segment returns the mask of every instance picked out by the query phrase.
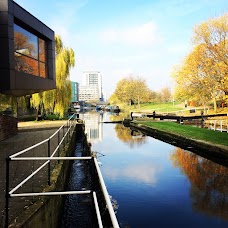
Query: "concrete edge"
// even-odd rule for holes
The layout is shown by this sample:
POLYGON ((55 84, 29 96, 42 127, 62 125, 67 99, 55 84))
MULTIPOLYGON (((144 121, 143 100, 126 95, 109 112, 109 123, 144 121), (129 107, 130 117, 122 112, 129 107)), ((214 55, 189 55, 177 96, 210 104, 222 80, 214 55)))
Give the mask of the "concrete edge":
POLYGON ((134 128, 144 133, 149 136, 151 136, 155 138, 181 148, 187 150, 191 151, 207 159, 209 159, 213 161, 222 165, 228 166, 228 149, 224 146, 216 145, 208 143, 204 141, 201 141, 188 138, 182 136, 174 133, 167 132, 150 127, 146 126, 145 125, 131 122, 130 124, 129 124, 131 128, 134 128))

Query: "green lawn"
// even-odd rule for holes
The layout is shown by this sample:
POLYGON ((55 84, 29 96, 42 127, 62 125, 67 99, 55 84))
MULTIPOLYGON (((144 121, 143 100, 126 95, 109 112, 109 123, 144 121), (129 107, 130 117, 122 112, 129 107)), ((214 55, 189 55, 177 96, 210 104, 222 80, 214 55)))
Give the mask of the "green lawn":
POLYGON ((154 111, 165 112, 169 112, 176 111, 184 109, 184 106, 179 103, 168 102, 165 102, 161 103, 146 103, 140 104, 140 109, 137 104, 135 110, 133 105, 132 107, 133 111, 144 111, 144 110, 153 112, 154 111))
POLYGON ((168 132, 175 133, 179 135, 184 136, 188 138, 206 141, 214 144, 218 144, 228 146, 228 133, 221 132, 209 130, 204 128, 200 128, 192 126, 186 125, 181 125, 176 123, 170 122, 137 122, 144 125, 168 132))

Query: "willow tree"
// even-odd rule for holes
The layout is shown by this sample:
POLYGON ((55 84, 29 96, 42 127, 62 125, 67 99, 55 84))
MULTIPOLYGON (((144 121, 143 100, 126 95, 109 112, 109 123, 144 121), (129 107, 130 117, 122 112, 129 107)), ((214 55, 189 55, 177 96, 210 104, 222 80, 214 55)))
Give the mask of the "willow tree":
POLYGON ((27 107, 26 100, 26 96, 17 97, 12 95, 8 95, 0 94, 0 111, 4 111, 7 108, 11 108, 12 110, 13 115, 16 117, 18 116, 18 108, 21 108, 23 112, 24 111, 25 111, 27 107))
POLYGON ((177 85, 176 89, 182 94, 182 96, 192 97, 198 100, 203 99, 207 100, 207 98, 213 99, 214 103, 214 108, 216 112, 216 96, 222 92, 228 91, 228 13, 225 14, 217 18, 213 18, 196 26, 194 29, 193 40, 194 45, 192 50, 181 65, 175 71, 173 75, 177 85))
POLYGON ((70 70, 74 65, 75 63, 74 52, 71 48, 64 47, 62 40, 60 36, 56 36, 55 39, 56 62, 56 89, 49 91, 42 92, 37 95, 33 95, 32 98, 32 102, 34 107, 38 108, 43 106, 45 110, 52 112, 60 116, 61 117, 63 117, 69 105, 71 98, 71 84, 69 76, 70 76, 70 70))

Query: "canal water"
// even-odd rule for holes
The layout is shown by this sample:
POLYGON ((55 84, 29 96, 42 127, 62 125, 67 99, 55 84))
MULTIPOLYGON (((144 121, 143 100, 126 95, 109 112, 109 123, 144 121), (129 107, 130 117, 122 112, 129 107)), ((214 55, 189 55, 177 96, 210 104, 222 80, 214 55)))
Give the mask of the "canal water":
POLYGON ((190 152, 144 135, 139 132, 135 132, 121 124, 109 124, 101 122, 116 118, 105 113, 85 113, 79 117, 84 119, 86 124, 86 131, 88 138, 92 145, 92 151, 97 152, 97 156, 100 163, 102 173, 109 193, 115 206, 117 218, 121 227, 132 228, 171 227, 228 227, 228 168, 220 165, 190 152))

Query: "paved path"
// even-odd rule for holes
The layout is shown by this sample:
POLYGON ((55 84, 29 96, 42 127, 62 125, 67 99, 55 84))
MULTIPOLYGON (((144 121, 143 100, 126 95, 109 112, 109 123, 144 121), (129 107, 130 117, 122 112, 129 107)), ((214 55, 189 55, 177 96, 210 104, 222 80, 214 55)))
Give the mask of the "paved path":
MULTIPOLYGON (((5 140, 0 143, 0 227, 3 227, 4 222, 5 192, 6 168, 6 164, 5 159, 9 156, 17 152, 27 148, 51 136, 60 126, 67 121, 44 121, 40 122, 18 122, 18 134, 5 140)), ((17 183, 20 183, 23 179, 34 171, 38 167, 45 162, 35 161, 12 161, 10 167, 10 188, 15 187, 17 183)), ((26 184, 16 192, 29 192, 33 191, 35 192, 40 191, 43 186, 47 184, 47 168, 43 168, 28 184, 26 184)), ((10 199, 10 206, 9 215, 11 219, 18 215, 30 205, 34 203, 35 199, 31 197, 26 197, 22 199, 16 198, 10 199)), ((34 149, 25 156, 47 156, 47 144, 34 149)), ((51 142, 51 149, 56 147, 58 140, 56 135, 51 142)))

